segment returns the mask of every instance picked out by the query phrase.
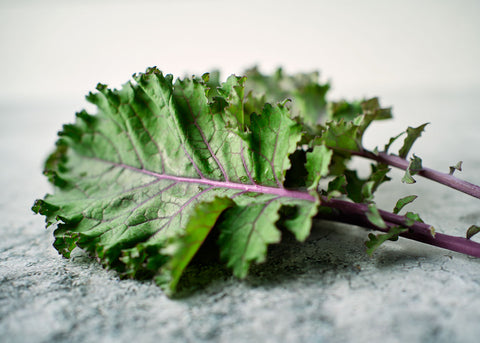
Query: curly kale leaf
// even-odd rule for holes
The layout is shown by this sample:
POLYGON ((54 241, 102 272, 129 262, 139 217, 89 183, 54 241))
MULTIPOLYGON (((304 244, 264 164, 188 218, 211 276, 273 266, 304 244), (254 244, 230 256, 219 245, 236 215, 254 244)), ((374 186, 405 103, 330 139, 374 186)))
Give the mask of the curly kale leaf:
POLYGON ((46 216, 47 226, 57 222, 54 247, 67 258, 75 247, 82 248, 108 266, 127 276, 156 276, 158 280, 167 280, 172 293, 184 269, 216 223, 221 229, 220 242, 222 257, 239 277, 245 276, 251 262, 259 262, 265 259, 267 245, 280 241, 280 232, 276 225, 283 206, 301 206, 287 227, 300 239, 306 239, 317 205, 316 194, 284 189, 285 174, 290 167, 289 156, 295 151, 302 135, 301 125, 290 118, 288 109, 282 104, 264 105, 260 113, 247 112, 249 98, 244 96, 244 78, 233 76, 214 90, 206 84, 209 78, 174 80, 153 67, 118 90, 99 85, 96 92, 86 98, 98 108, 96 116, 80 111, 74 124, 65 125, 59 136, 56 150, 46 162, 46 173, 56 187, 55 192, 36 202, 33 210, 46 216), (216 222, 223 212, 223 223, 216 222))

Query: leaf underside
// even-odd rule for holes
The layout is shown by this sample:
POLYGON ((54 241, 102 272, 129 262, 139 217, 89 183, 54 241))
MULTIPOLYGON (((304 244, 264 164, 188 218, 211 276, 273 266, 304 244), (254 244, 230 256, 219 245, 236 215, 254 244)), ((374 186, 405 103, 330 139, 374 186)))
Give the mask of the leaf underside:
POLYGON ((57 223, 54 245, 66 258, 77 245, 125 276, 166 275, 172 293, 182 272, 214 225, 221 229, 220 244, 221 256, 239 277, 244 277, 251 262, 262 262, 265 258, 267 245, 280 241, 280 232, 276 225, 283 206, 299 207, 297 215, 287 221, 295 224, 286 226, 300 239, 306 239, 317 205, 316 196, 305 192, 291 191, 284 188, 285 174, 290 166, 289 155, 295 151, 302 135, 301 126, 291 119, 287 108, 281 104, 258 106, 253 97, 244 97, 244 78, 232 76, 226 82, 210 88, 208 74, 202 79, 173 80, 171 75, 165 75, 153 67, 118 90, 97 85, 98 92, 89 94, 86 99, 98 107, 98 113, 94 116, 82 110, 74 124, 65 125, 60 133, 56 151, 47 160, 45 173, 56 187, 55 192, 36 202, 33 210, 46 216, 47 225, 57 223), (216 223, 220 215, 224 222, 216 223), (203 211, 206 221, 201 220, 203 211), (255 108, 257 112, 246 111, 255 108))

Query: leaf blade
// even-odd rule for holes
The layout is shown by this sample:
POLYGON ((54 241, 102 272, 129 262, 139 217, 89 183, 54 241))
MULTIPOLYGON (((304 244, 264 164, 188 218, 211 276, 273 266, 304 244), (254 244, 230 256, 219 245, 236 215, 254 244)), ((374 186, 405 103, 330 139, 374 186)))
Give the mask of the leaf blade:
POLYGON ((279 218, 278 211, 282 204, 273 198, 264 203, 255 203, 242 206, 238 206, 227 211, 228 215, 226 219, 219 225, 220 235, 219 239, 220 253, 220 257, 227 262, 227 266, 233 270, 234 275, 240 278, 246 277, 251 262, 261 263, 265 261, 268 244, 276 243, 280 242, 281 235, 275 223, 279 218))
POLYGON ((414 195, 409 195, 398 200, 393 210, 393 213, 397 214, 408 204, 412 202, 418 198, 418 196, 414 195))
POLYGON ((415 142, 421 135, 425 128, 429 123, 425 123, 415 128, 411 127, 408 127, 406 131, 407 136, 404 140, 403 146, 400 149, 398 153, 401 158, 406 158, 410 150, 415 142))
MULTIPOLYGON (((217 198, 212 201, 207 203, 202 203, 197 206, 194 217, 188 223, 183 234, 179 237, 172 237, 170 241, 162 251, 162 253, 172 256, 164 269, 168 271, 168 275, 164 277, 164 288, 170 296, 175 293, 177 285, 185 269, 207 237, 221 214, 228 208, 232 207, 236 204, 229 198, 217 198)), ((167 274, 164 270, 163 274, 167 274)))
MULTIPOLYGON (((215 79, 208 85, 209 77, 173 81, 173 77, 151 68, 118 90, 112 90, 102 84, 97 87, 98 92, 89 94, 88 100, 98 107, 96 116, 80 111, 74 124, 66 125, 61 133, 56 150, 47 161, 46 167, 50 179, 57 187, 56 192, 35 203, 32 210, 46 216, 47 225, 60 222, 54 233, 56 249, 67 257, 75 247, 80 247, 99 259, 104 265, 118 270, 123 276, 156 275, 167 266, 173 271, 170 288, 173 292, 183 270, 198 246, 194 244, 184 249, 185 259, 171 259, 164 251, 171 236, 181 237, 185 230, 198 223, 198 209, 216 202, 217 198, 229 198, 239 206, 266 207, 270 216, 260 216, 259 221, 268 224, 267 243, 252 250, 264 251, 270 242, 277 242, 277 230, 278 209, 290 199, 298 206, 309 205, 298 212, 306 215, 304 220, 295 220, 301 227, 295 232, 298 237, 306 237, 315 208, 316 197, 307 192, 287 190, 283 186, 286 172, 290 166, 289 155, 295 151, 302 136, 301 126, 291 118, 285 105, 265 105, 261 113, 243 113, 247 107, 241 103, 253 98, 243 98, 243 79, 233 77, 213 90, 215 79)), ((246 250, 250 254, 242 268, 246 271, 251 261, 261 261, 265 254, 246 250)), ((217 203, 218 211, 208 217, 210 224, 224 208, 217 203)), ((250 222, 250 228, 256 227, 255 222, 250 222)), ((206 234, 208 225, 200 233, 206 234)))
POLYGON ((369 240, 364 243, 367 249, 367 253, 371 256, 382 244, 388 240, 397 240, 400 234, 407 231, 407 229, 401 227, 395 226, 391 227, 387 233, 375 235, 371 233, 368 236, 369 240))

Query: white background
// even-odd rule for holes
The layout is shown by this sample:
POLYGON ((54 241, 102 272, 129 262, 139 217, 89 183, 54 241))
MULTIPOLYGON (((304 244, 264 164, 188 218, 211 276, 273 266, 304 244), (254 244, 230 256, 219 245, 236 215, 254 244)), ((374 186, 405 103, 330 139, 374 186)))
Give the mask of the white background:
POLYGON ((383 1, 379 0, 356 1, 350 0, 328 1, 299 0, 295 1, 165 0, 114 1, 0 0, 0 109, 2 154, 16 154, 4 143, 10 135, 19 141, 16 145, 37 152, 39 169, 62 124, 73 120, 74 113, 85 107, 92 110, 83 98, 99 81, 115 88, 128 81, 133 73, 141 72, 150 66, 156 66, 164 72, 181 77, 191 74, 199 75, 214 68, 222 70, 224 77, 232 73, 241 74, 246 68, 257 65, 267 73, 281 65, 287 72, 320 70, 322 81, 331 81, 330 99, 380 96, 383 106, 393 106, 394 120, 378 124, 367 132, 364 144, 370 149, 381 145, 410 125, 414 127, 430 121, 425 134, 412 151, 424 159, 424 165, 446 171, 448 166, 464 159, 466 169, 464 176, 475 182, 475 167, 480 164, 476 148, 479 143, 476 127, 480 127, 480 114, 475 102, 480 96, 480 0, 383 1), (37 144, 28 146, 21 143, 18 126, 35 125, 43 122, 43 132, 35 131, 37 144))
POLYGON ((213 68, 220 68, 225 74, 238 73, 257 63, 265 72, 282 65, 287 71, 321 70, 323 79, 333 81, 333 94, 339 96, 365 96, 378 95, 391 90, 415 89, 420 91, 469 89, 480 85, 480 1, 468 0, 383 1, 379 0, 357 1, 311 1, 307 0, 245 1, 214 0, 140 1, 66 1, 0 0, 0 101, 25 100, 83 96, 100 82, 117 87, 128 80, 133 73, 143 71, 149 66, 158 66, 163 72, 181 76, 190 73, 200 74, 213 68))

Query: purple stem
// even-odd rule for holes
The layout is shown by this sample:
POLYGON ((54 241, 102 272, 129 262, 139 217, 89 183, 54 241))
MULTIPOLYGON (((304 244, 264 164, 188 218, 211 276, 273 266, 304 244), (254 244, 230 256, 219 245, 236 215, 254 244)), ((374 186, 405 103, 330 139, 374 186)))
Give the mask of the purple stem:
MULTIPOLYGON (((480 257, 480 244, 465 238, 436 233, 434 238, 432 235, 432 227, 427 224, 419 222, 415 222, 411 225, 406 225, 406 218, 383 210, 378 211, 388 226, 400 226, 407 227, 410 231, 400 234, 401 236, 439 247, 477 257, 480 257)), ((201 179, 186 177, 161 174, 119 163, 103 161, 115 166, 131 170, 154 177, 158 180, 168 180, 176 182, 190 183, 207 185, 213 188, 225 188, 241 190, 243 192, 251 192, 278 195, 280 197, 287 197, 312 201, 317 201, 315 197, 306 191, 296 190, 290 190, 283 188, 246 184, 241 184, 228 181, 219 181, 202 178, 201 179)), ((334 209, 331 214, 317 214, 316 218, 333 220, 352 224, 381 231, 388 231, 388 229, 381 228, 374 225, 367 219, 366 215, 369 211, 367 204, 353 203, 348 201, 336 199, 329 199, 321 195, 321 206, 328 207, 334 209)))
MULTIPOLYGON (((428 168, 423 168, 416 174, 424 177, 457 190, 474 197, 480 199, 480 187, 466 181, 459 179, 452 175, 444 173, 428 168)), ((398 156, 381 152, 375 154, 367 150, 363 150, 359 151, 351 151, 352 155, 360 156, 366 158, 374 160, 378 162, 393 166, 404 170, 408 170, 409 163, 407 160, 398 156)))
MULTIPOLYGON (((412 225, 406 225, 406 218, 383 210, 378 210, 388 227, 397 226, 402 226, 408 228, 408 231, 400 234, 400 236, 428 244, 476 257, 480 257, 480 244, 474 241, 465 238, 438 233, 432 236, 431 226, 425 223, 416 222, 412 225)), ((323 197, 320 205, 335 209, 332 213, 325 214, 321 212, 315 218, 342 222, 380 231, 386 232, 388 229, 381 228, 371 223, 366 216, 368 209, 366 205, 335 199, 328 200, 327 198, 323 197)))

